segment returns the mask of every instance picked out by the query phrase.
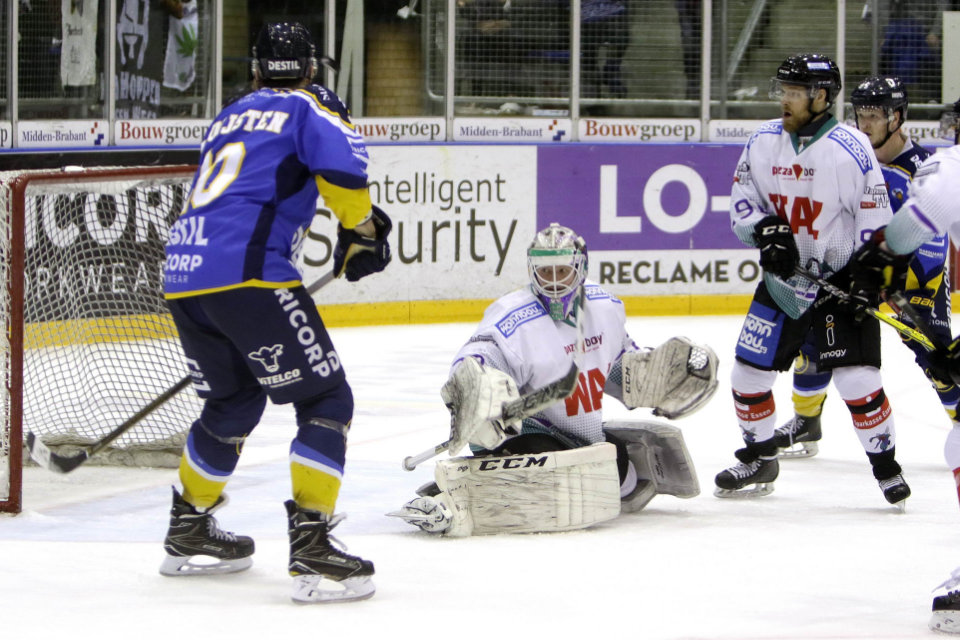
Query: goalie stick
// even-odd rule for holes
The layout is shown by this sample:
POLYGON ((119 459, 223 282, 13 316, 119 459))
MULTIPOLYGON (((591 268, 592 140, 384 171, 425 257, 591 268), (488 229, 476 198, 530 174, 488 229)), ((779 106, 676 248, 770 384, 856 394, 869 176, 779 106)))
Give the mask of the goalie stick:
MULTIPOLYGON (((917 328, 912 327, 895 318, 888 315, 870 306, 865 302, 824 279, 797 265, 793 272, 817 284, 828 293, 842 301, 849 303, 861 309, 867 314, 892 327, 903 336, 917 342, 929 351, 936 350, 936 345, 926 333, 918 328, 922 325, 917 323, 917 328)), ((903 310, 916 322, 910 312, 903 310)), ((913 311, 909 304, 905 305, 913 311)), ((925 323, 920 319, 924 327, 925 323)))
MULTIPOLYGON (((122 435, 136 425, 144 418, 171 399, 191 383, 191 378, 188 374, 142 408, 135 414, 97 441, 80 449, 77 453, 70 455, 63 455, 51 450, 33 431, 26 434, 26 445, 32 459, 45 469, 64 474, 69 473, 83 464, 93 456, 106 448, 122 435)), ((325 286, 335 278, 332 270, 309 285, 306 290, 311 295, 325 286)))
MULTIPOLYGON (((503 403, 499 420, 505 423, 523 419, 569 396, 577 386, 583 350, 583 337, 582 316, 584 312, 585 290, 581 284, 578 300, 576 327, 577 331, 576 346, 573 362, 564 376, 553 382, 529 392, 514 400, 503 403)), ((421 463, 447 450, 453 439, 451 438, 418 454, 406 457, 401 464, 405 470, 412 471, 421 463)))

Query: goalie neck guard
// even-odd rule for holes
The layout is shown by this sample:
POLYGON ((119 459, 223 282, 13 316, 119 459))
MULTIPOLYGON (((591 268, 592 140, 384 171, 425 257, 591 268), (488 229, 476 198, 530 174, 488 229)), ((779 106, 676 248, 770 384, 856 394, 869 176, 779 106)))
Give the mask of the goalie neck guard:
POLYGON ((587 253, 584 240, 571 229, 552 222, 550 226, 538 232, 527 252, 528 260, 528 272, 532 289, 554 320, 564 320, 573 309, 575 300, 581 285, 585 281, 587 270, 587 253))

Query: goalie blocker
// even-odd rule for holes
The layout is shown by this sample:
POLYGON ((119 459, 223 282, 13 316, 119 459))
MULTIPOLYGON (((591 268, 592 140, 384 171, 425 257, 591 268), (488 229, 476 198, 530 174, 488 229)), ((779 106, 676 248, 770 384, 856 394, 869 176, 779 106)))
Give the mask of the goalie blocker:
POLYGON ((604 430, 610 441, 574 449, 510 456, 461 457, 438 461, 435 473, 436 483, 423 495, 407 503, 401 510, 389 513, 429 532, 456 537, 487 534, 548 532, 581 529, 612 519, 620 514, 639 511, 658 493, 687 498, 699 495, 699 483, 680 430, 672 425, 652 421, 636 422, 619 421, 606 424, 604 430), (618 459, 622 465, 632 465, 637 479, 636 487, 622 499, 618 459))

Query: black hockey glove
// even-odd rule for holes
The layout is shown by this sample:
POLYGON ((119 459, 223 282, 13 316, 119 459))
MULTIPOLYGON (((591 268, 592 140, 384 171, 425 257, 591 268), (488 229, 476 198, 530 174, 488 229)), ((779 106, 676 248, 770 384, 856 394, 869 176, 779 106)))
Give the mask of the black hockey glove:
POLYGON ((910 259, 910 255, 897 255, 882 246, 885 238, 883 227, 874 232, 870 239, 855 252, 850 261, 850 270, 852 282, 851 293, 871 306, 878 306, 881 292, 902 291, 906 288, 907 269, 910 259))
POLYGON ((956 338, 949 346, 939 347, 934 351, 926 354, 927 364, 926 371, 930 377, 945 385, 960 384, 960 338, 956 338))
POLYGON ((339 224, 337 229, 338 239, 333 253, 335 274, 338 278, 345 273, 347 281, 354 282, 370 274, 382 271, 391 260, 391 252, 388 240, 388 236, 392 228, 391 219, 378 207, 373 205, 372 216, 377 235, 372 238, 365 237, 350 229, 345 229, 339 224))
POLYGON ((785 280, 793 275, 794 269, 799 264, 799 254, 792 231, 788 223, 778 216, 768 215, 759 221, 754 227, 754 240, 760 251, 760 266, 765 270, 785 280))

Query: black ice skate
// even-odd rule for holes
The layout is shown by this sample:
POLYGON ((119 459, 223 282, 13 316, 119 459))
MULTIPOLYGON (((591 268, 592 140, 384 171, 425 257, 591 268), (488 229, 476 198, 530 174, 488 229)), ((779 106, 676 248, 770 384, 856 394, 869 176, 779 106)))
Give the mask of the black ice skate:
POLYGON ((200 511, 185 501, 174 488, 169 529, 163 544, 167 555, 160 567, 160 573, 167 576, 204 575, 238 572, 250 568, 255 547, 252 538, 221 530, 212 514, 227 503, 226 494, 222 495, 212 507, 200 511))
POLYGON ((821 438, 821 419, 820 415, 808 417, 797 414, 787 422, 775 430, 774 441, 780 450, 779 454, 781 458, 805 458, 815 456, 818 452, 818 442, 821 438))
POLYGON ((902 468, 894 458, 894 447, 884 452, 876 454, 872 453, 867 454, 873 468, 873 474, 887 502, 898 507, 901 511, 905 511, 905 501, 912 493, 902 475, 902 468))
POLYGON ((753 444, 747 447, 736 451, 735 455, 740 462, 736 465, 721 472, 715 478, 715 496, 723 498, 736 498, 759 497, 767 495, 773 491, 773 482, 778 477, 779 465, 776 454, 770 455, 760 455, 753 444))
POLYGON ((331 543, 336 540, 328 534, 343 518, 336 516, 329 518, 325 514, 300 508, 292 499, 285 503, 289 523, 290 553, 289 572, 294 579, 293 601, 299 603, 318 603, 359 600, 371 597, 376 590, 371 578, 374 573, 373 562, 343 552, 331 543))
POLYGON ((960 591, 954 589, 960 582, 960 568, 953 570, 950 578, 936 588, 935 590, 945 589, 947 593, 934 597, 932 605, 932 613, 929 624, 930 629, 946 633, 960 634, 960 591))

